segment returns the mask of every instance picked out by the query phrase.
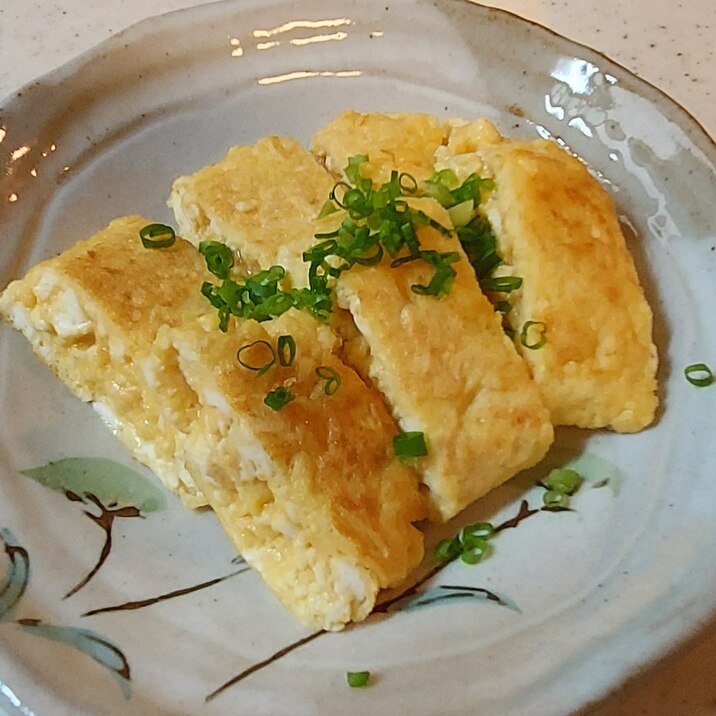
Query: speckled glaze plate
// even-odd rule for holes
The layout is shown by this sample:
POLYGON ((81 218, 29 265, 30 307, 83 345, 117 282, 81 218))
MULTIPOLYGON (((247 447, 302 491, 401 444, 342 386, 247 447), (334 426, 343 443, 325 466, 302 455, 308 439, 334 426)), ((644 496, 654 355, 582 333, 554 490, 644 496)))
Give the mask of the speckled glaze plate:
POLYGON ((444 116, 487 116, 512 135, 552 137, 583 158, 613 194, 656 319, 662 409, 654 426, 636 436, 562 429, 546 463, 500 488, 451 524, 428 531, 428 548, 467 521, 488 520, 501 527, 491 557, 473 568, 456 563, 434 573, 430 556, 401 596, 363 624, 337 634, 311 634, 296 623, 233 552, 211 513, 188 513, 117 445, 90 407, 79 402, 34 358, 24 340, 5 326, 0 333, 0 714, 82 714, 563 714, 598 697, 697 627, 716 607, 715 386, 697 389, 683 378, 686 364, 716 361, 716 334, 709 314, 715 304, 716 150, 698 124, 668 98, 599 54, 508 14, 459 0, 357 0, 274 2, 232 0, 166 15, 140 24, 8 98, 0 105, 0 205, 2 285, 126 212, 172 220, 164 203, 173 178, 220 158, 229 146, 278 132, 307 140, 312 131, 343 109, 428 111, 444 116), (539 480, 550 466, 577 462, 586 479, 567 512, 544 511, 539 480), (368 688, 349 689, 345 672, 364 670, 372 673, 368 688))

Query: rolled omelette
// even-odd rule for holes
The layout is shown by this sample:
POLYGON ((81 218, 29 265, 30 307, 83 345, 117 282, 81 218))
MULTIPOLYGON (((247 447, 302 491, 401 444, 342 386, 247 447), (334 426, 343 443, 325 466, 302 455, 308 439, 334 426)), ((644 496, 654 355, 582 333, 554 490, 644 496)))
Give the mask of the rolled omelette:
MULTIPOLYGON (((542 459, 554 437, 549 415, 527 369, 502 330, 499 319, 471 275, 471 269, 456 239, 447 239, 428 226, 418 228, 422 247, 446 246, 460 255, 454 285, 446 297, 420 296, 411 291, 410 285, 426 279, 426 264, 418 262, 391 269, 388 259, 373 267, 355 267, 340 276, 335 287, 340 308, 350 312, 365 350, 352 352, 352 361, 364 378, 382 392, 403 431, 424 433, 428 454, 414 462, 429 501, 431 518, 445 521, 496 486, 542 459)), ((319 220, 318 213, 335 181, 297 141, 283 137, 267 137, 250 146, 232 148, 223 160, 175 181, 169 200, 182 235, 196 244, 209 239, 227 244, 249 265, 281 264, 290 267, 294 283, 305 286, 308 267, 300 256, 315 242, 314 235, 334 226, 341 218, 341 211, 319 220), (229 204, 241 206, 242 211, 232 211, 229 204)), ((443 208, 427 198, 422 208, 450 224, 443 208)), ((433 144, 419 156, 432 157, 433 144)))
POLYGON ((379 589, 397 585, 423 557, 422 535, 413 524, 424 516, 424 506, 415 474, 394 457, 391 438, 399 431, 378 392, 368 386, 336 356, 338 342, 331 328, 294 309, 266 324, 234 318, 225 333, 219 330, 216 312, 201 294, 201 283, 213 280, 196 248, 180 238, 168 248, 144 249, 138 232, 151 221, 134 215, 116 220, 95 236, 32 268, 24 278, 11 283, 0 296, 0 314, 26 336, 38 356, 83 400, 89 402, 139 461, 149 466, 165 484, 192 506, 210 504, 236 547, 288 609, 309 627, 336 630, 371 613, 379 589), (237 351, 260 340, 275 346, 281 336, 292 336, 296 349, 295 361, 258 374, 237 360, 237 351), (267 395, 280 387, 291 391, 294 399, 280 411, 264 403, 267 395), (340 388, 329 395, 316 368, 335 374, 340 388))
POLYGON ((384 179, 386 171, 375 168, 389 157, 394 168, 413 174, 418 181, 428 178, 435 170, 451 169, 461 182, 472 174, 495 180, 484 209, 496 236, 498 251, 504 263, 495 274, 521 277, 522 287, 506 296, 513 307, 504 319, 515 338, 515 346, 527 364, 555 424, 594 428, 608 427, 621 432, 634 432, 651 424, 658 404, 656 376, 658 357, 652 337, 652 313, 644 294, 610 197, 581 161, 550 140, 516 141, 501 136, 492 123, 481 119, 470 122, 461 119, 439 120, 429 115, 344 112, 314 134, 310 150, 339 178, 350 154, 366 154, 368 174, 384 179))
POLYGON ((506 265, 499 270, 522 277, 522 287, 509 296, 514 309, 505 317, 516 338, 515 342, 543 396, 555 424, 594 428, 608 427, 620 432, 640 431, 653 421, 658 403, 656 374, 659 357, 652 336, 653 316, 642 289, 611 198, 580 160, 549 140, 516 141, 502 137, 490 123, 481 120, 453 128, 447 144, 436 151, 436 168, 452 168, 460 179, 474 172, 494 180, 495 186, 484 208, 497 237, 498 249, 506 265), (542 342, 534 330, 544 331, 544 343, 537 349, 531 347, 542 342))

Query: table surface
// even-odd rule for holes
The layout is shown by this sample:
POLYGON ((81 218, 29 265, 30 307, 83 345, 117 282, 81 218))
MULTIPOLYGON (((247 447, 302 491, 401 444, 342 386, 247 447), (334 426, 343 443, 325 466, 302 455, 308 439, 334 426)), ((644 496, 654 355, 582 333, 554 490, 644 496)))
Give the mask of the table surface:
MULTIPOLYGON (((521 15, 602 52, 667 93, 693 115, 713 138, 716 132, 716 0, 498 0, 486 3, 521 15)), ((208 0, 9 0, 0 0, 0 98, 6 97, 26 83, 56 67, 113 34, 146 17, 197 4, 208 4, 208 0)), ((716 617, 687 642, 655 664, 649 665, 601 702, 583 711, 580 716, 635 716, 639 714, 668 714, 672 716, 702 716, 716 713, 716 617)))

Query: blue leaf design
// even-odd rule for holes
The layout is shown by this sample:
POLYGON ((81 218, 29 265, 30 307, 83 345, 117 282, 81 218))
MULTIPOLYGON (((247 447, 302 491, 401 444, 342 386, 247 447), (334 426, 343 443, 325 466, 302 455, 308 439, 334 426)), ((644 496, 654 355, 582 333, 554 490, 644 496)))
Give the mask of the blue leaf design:
POLYGON ((107 668, 118 683, 126 700, 131 697, 131 680, 129 663, 121 650, 100 635, 87 629, 46 624, 32 620, 21 620, 17 623, 25 631, 50 640, 68 645, 89 656, 98 663, 107 668))
POLYGON ((66 458, 39 467, 23 470, 22 473, 51 489, 63 493, 74 493, 84 501, 93 496, 106 506, 117 504, 134 506, 145 514, 163 509, 166 502, 164 490, 137 472, 123 465, 104 458, 66 458))
POLYGON ((8 621, 12 616, 15 607, 25 591, 29 578, 29 556, 26 550, 18 544, 16 539, 10 530, 2 528, 0 532, 0 538, 3 542, 4 550, 9 559, 9 568, 0 588, 0 622, 8 621))
POLYGON ((466 586, 456 586, 440 585, 406 597, 391 605, 391 611, 398 611, 402 610, 409 611, 420 608, 450 602, 468 600, 483 602, 491 602, 516 612, 521 613, 520 609, 512 600, 505 596, 486 589, 466 586))

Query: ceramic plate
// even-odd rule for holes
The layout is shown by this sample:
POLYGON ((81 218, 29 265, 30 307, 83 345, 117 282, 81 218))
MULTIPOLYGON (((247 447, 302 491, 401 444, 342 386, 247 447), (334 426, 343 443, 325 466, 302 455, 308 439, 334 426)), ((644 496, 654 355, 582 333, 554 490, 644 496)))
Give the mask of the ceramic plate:
POLYGON ((158 489, 150 474, 130 460, 89 407, 78 402, 33 356, 22 338, 5 327, 0 330, 0 479, 0 709, 13 714, 465 714, 555 714, 568 712, 600 695, 695 628, 716 606, 715 424, 716 386, 698 389, 684 379, 685 365, 716 360, 716 339, 710 312, 716 303, 713 203, 716 189, 715 147, 691 118, 665 96, 597 53, 503 12, 455 0, 355 0, 275 2, 235 0, 182 11, 142 23, 8 98, 0 109, 0 149, 6 166, 0 182, 2 285, 126 212, 172 221, 165 203, 172 179, 222 157, 228 147, 279 132, 307 141, 312 131, 343 109, 428 111, 443 116, 487 116, 509 135, 551 137, 582 158, 614 196, 655 317, 662 409, 654 426, 636 436, 562 429, 546 463, 491 494, 450 525, 428 532, 428 547, 469 519, 503 525, 490 558, 473 567, 454 563, 429 578, 431 556, 413 578, 417 588, 361 625, 336 634, 310 634, 295 622, 233 552, 211 513, 190 513, 158 489), (550 466, 576 462, 586 478, 567 512, 546 512, 538 482, 550 466), (353 690, 346 685, 346 671, 371 671, 369 687, 353 690))

